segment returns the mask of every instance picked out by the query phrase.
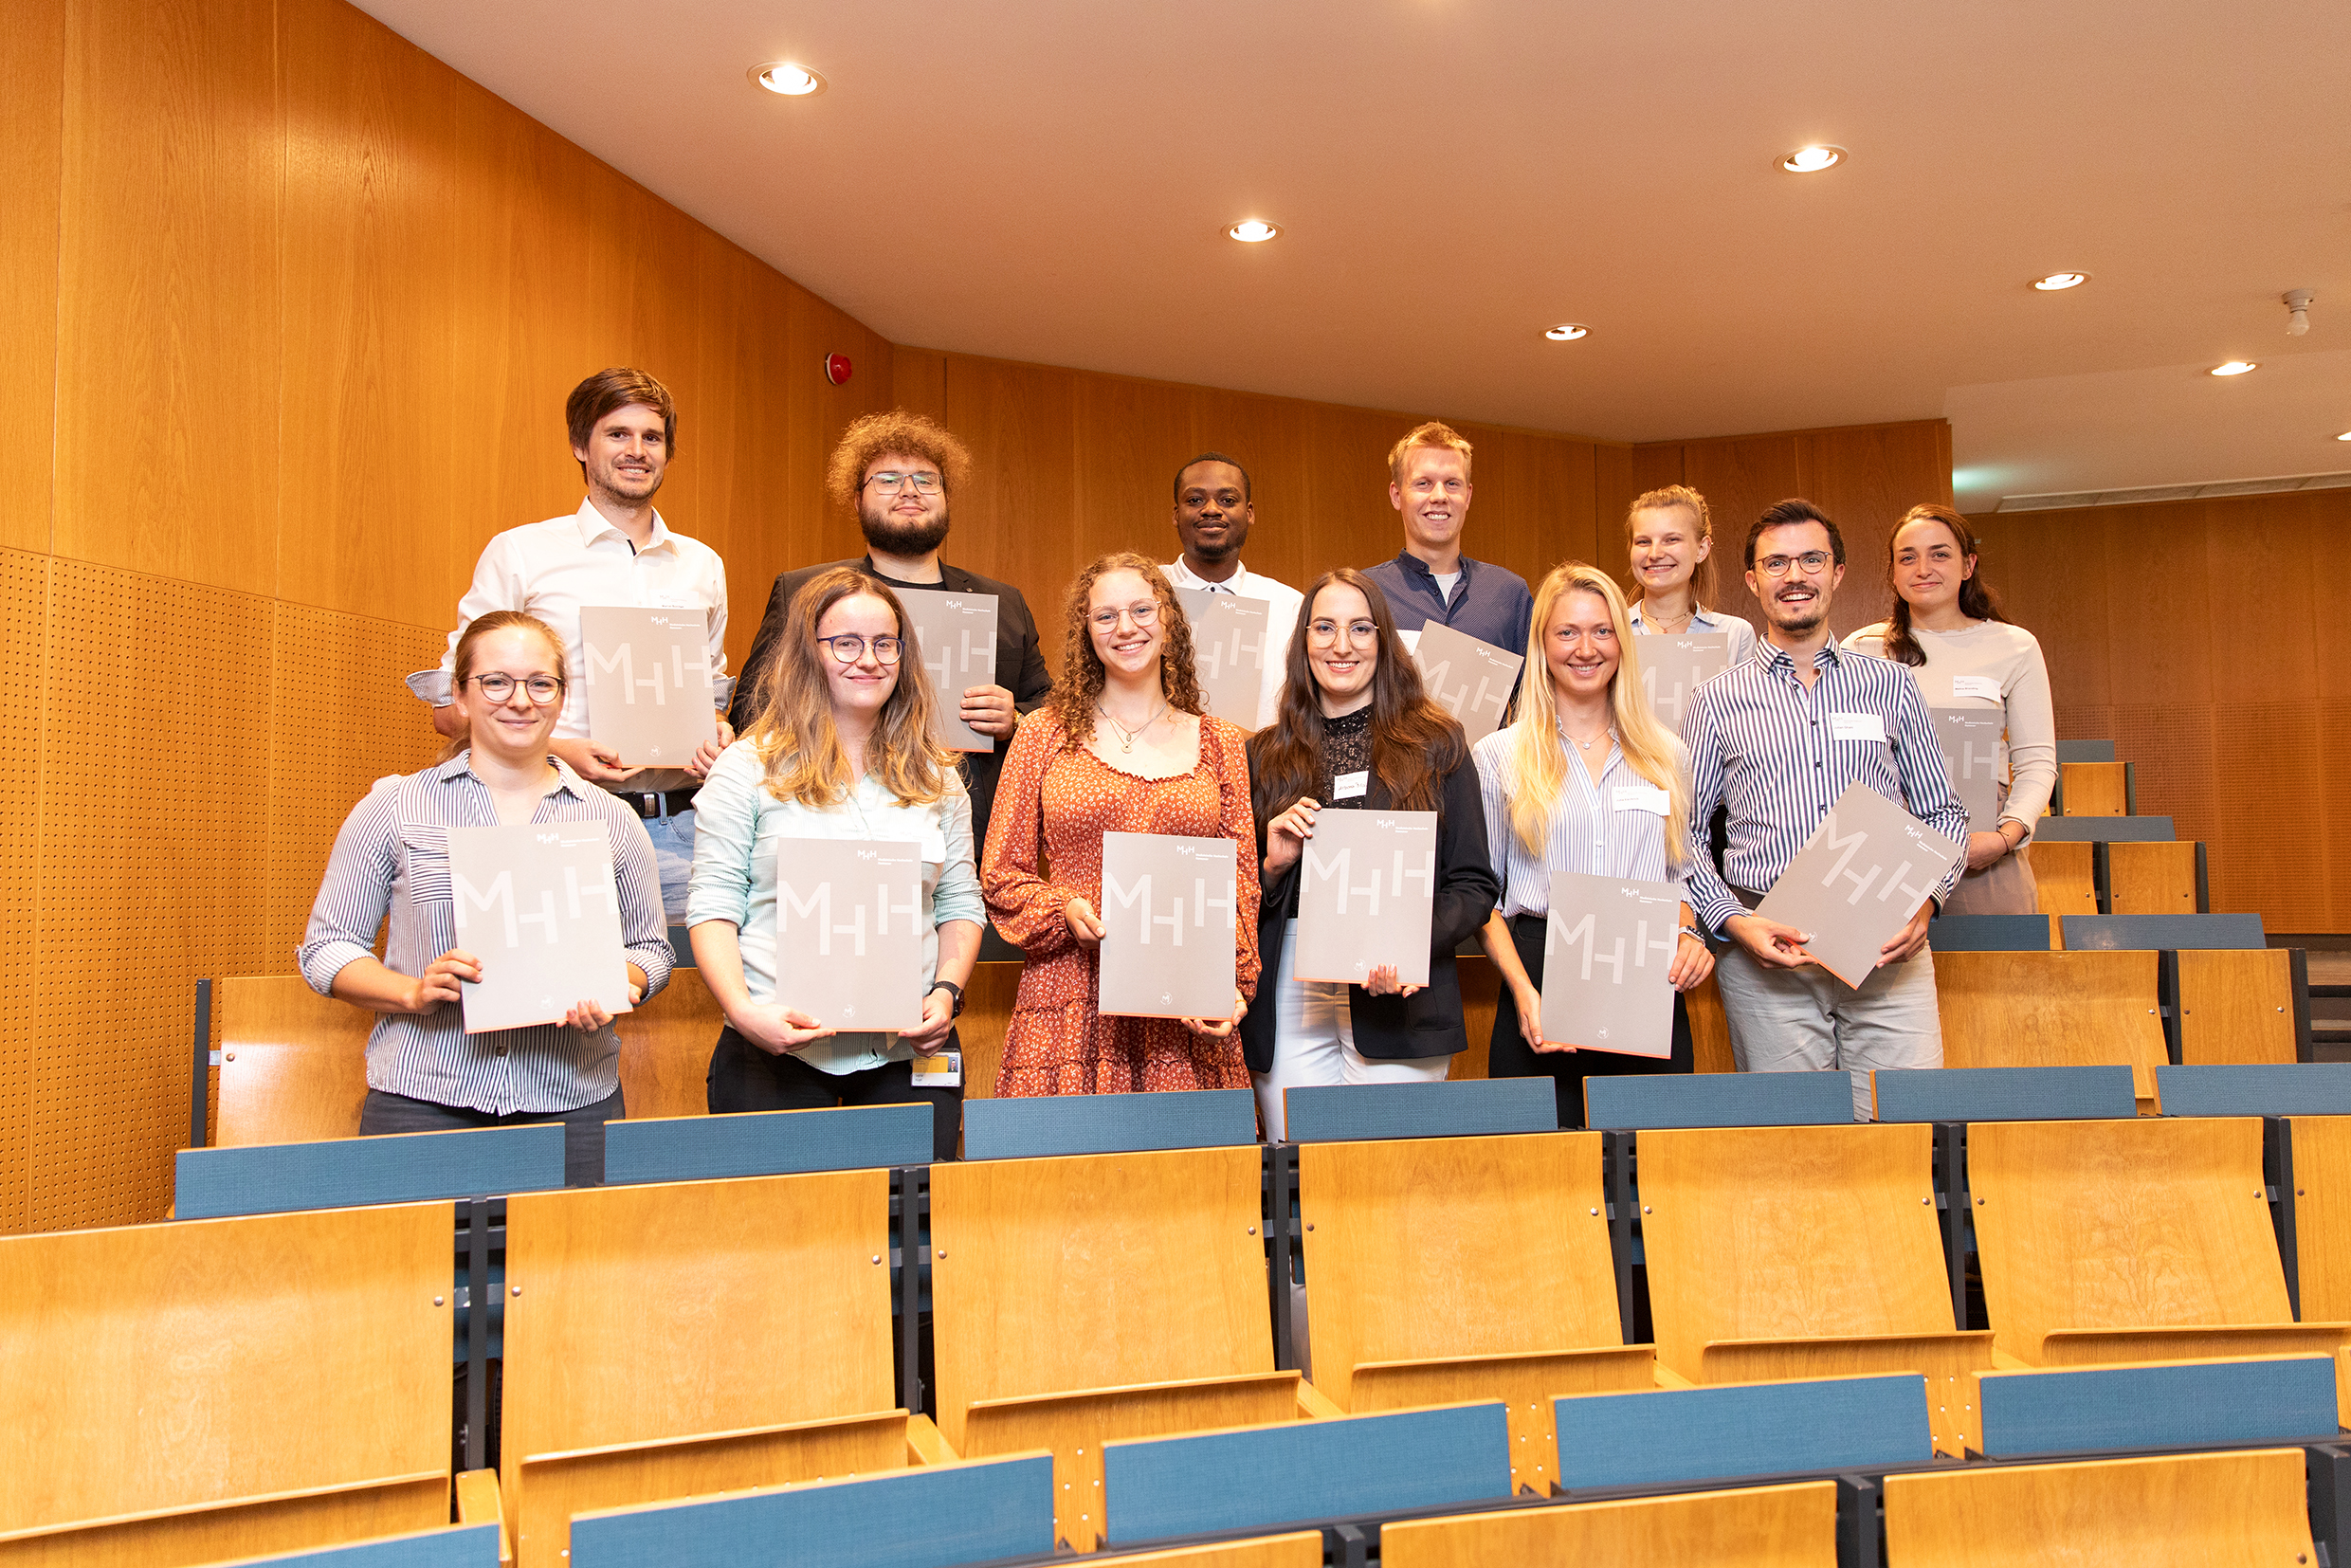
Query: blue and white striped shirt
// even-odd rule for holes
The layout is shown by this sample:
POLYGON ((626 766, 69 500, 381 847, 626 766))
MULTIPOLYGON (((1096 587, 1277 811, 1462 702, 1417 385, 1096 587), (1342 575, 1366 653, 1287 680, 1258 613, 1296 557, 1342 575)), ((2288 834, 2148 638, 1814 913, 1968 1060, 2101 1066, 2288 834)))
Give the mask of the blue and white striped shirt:
MULTIPOLYGON (((1826 644, 1813 657, 1817 679, 1809 691, 1797 676, 1792 656, 1766 639, 1749 660, 1701 684, 1692 695, 1682 729, 1690 758, 1694 835, 1703 833, 1718 804, 1728 807, 1727 846, 1721 875, 1703 851, 1695 858, 1688 883, 1692 907, 1715 933, 1745 907, 1730 888, 1768 892, 1849 784, 1865 784, 1957 843, 1966 840, 1967 815, 1951 783, 1924 701, 1907 666, 1826 644), (1848 730, 1876 728, 1882 737, 1838 738, 1840 716, 1854 716, 1848 730)), ((1933 891, 1938 902, 1949 894, 1961 867, 1954 866, 1933 891)))
MULTIPOLYGON (((457 945, 446 834, 449 827, 498 826, 497 809, 484 783, 471 772, 469 752, 416 774, 381 779, 349 815, 337 839, 298 957, 304 979, 326 996, 337 973, 355 959, 372 956, 374 937, 389 909, 390 922, 384 963, 397 973, 414 976, 457 945)), ((612 1024, 591 1035, 557 1024, 465 1034, 461 1004, 446 1003, 424 1014, 379 1014, 367 1047, 369 1086, 404 1097, 497 1114, 569 1111, 609 1097, 618 1085, 619 1038, 612 1024)), ((625 955, 646 974, 647 997, 667 984, 673 965, 653 849, 641 819, 610 793, 583 782, 560 758, 549 757, 558 776, 536 808, 532 822, 604 820, 610 831, 625 955)))
POLYGON ((1668 841, 1668 817, 1638 801, 1651 798, 1653 786, 1631 767, 1613 736, 1601 780, 1596 786, 1580 758, 1570 753, 1566 778, 1553 803, 1543 854, 1531 853, 1512 827, 1511 806, 1518 793, 1515 725, 1486 735, 1471 750, 1480 778, 1491 866, 1504 885, 1497 910, 1504 917, 1547 914, 1552 871, 1565 871, 1626 880, 1686 883, 1673 869, 1668 841))

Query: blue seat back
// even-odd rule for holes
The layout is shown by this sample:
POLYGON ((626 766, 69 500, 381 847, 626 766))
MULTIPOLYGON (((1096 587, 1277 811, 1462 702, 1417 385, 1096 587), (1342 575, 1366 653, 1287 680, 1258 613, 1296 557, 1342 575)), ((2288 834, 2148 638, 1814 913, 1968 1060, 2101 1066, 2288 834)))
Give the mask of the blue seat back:
POLYGON ((1487 1403, 1277 1425, 1189 1436, 1108 1444, 1103 1447, 1105 1541, 1114 1544, 1219 1531, 1249 1529, 1366 1513, 1438 1508, 1511 1495, 1510 1448, 1504 1406, 1487 1403))
POLYGON ((2214 1117, 2320 1115, 2351 1115, 2351 1063, 2160 1066, 2157 1069, 2159 1103, 2166 1116, 2214 1117))
POLYGON ((447 1528, 338 1546, 243 1560, 278 1568, 499 1568, 499 1525, 492 1523, 447 1528))
POLYGON ((1061 1096, 971 1100, 964 1106, 964 1157, 975 1160, 1242 1145, 1257 1141, 1255 1101, 1250 1089, 1061 1096))
POLYGON ((1881 1070, 1872 1073, 1876 1121, 1886 1122, 2126 1119, 2137 1116, 2131 1068, 2125 1065, 1997 1068, 1881 1070))
POLYGON ((1054 1543, 1051 1458, 1042 1455, 911 1469, 868 1479, 751 1491, 702 1501, 583 1513, 574 1518, 568 1568, 941 1568, 1052 1552, 1054 1543))
POLYGON ((1415 1084, 1304 1086, 1286 1089, 1284 1101, 1287 1138, 1298 1143, 1551 1132, 1558 1130, 1556 1093, 1549 1078, 1502 1078, 1415 1084))
POLYGON ((2056 742, 2057 761, 2061 764, 2068 762, 2113 762, 2117 760, 2114 741, 2110 739, 2086 739, 2082 740, 2060 740, 2056 742))
POLYGON ((933 1157, 933 1108, 928 1103, 615 1121, 607 1127, 606 1181, 608 1185, 717 1179, 928 1163, 933 1157))
POLYGON ((1673 1128, 1851 1123, 1854 1120, 1853 1074, 1848 1071, 1792 1071, 1595 1077, 1585 1080, 1588 1126, 1597 1129, 1673 1128))
POLYGON ((1927 939, 1931 949, 1941 952, 2050 951, 2053 944, 2053 930, 2050 917, 2044 915, 1948 916, 1931 921, 1927 939))
POLYGON ((2263 949, 2267 946, 2260 917, 2251 913, 2063 916, 2064 941, 2068 951, 2263 949))
POLYGON ((2041 842, 2174 842, 2175 834, 2173 819, 2167 816, 2128 815, 2124 816, 2047 816, 2034 826, 2033 838, 2041 842))
POLYGON ((1986 1373, 1981 1379, 1981 1452, 1998 1458, 2141 1448, 2182 1448, 2334 1439, 2340 1427, 2334 1366, 2329 1356, 1986 1373))
POLYGON ((1729 1477, 1923 1464, 1933 1457, 1925 1378, 1912 1374, 1560 1397, 1555 1400, 1559 1484, 1570 1490, 1721 1479, 1729 1477))
POLYGON ((186 1219, 507 1194, 564 1186, 565 1128, 558 1122, 269 1145, 182 1150, 177 1154, 174 1215, 186 1219))

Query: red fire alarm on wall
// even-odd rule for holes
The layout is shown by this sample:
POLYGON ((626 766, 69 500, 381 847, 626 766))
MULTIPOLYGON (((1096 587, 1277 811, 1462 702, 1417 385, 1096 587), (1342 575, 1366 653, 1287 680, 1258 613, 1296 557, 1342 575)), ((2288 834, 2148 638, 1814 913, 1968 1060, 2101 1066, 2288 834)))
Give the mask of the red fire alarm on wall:
POLYGON ((834 386, 844 385, 849 381, 853 372, 852 362, 847 356, 835 353, 827 356, 824 361, 824 370, 827 380, 834 386))

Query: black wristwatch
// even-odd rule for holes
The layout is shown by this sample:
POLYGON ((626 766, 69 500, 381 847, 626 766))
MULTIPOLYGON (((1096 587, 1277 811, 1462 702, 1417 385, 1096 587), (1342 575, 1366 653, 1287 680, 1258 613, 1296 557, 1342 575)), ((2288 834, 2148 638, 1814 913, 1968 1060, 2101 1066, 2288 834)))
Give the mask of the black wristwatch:
POLYGON ((961 987, 953 982, 938 978, 928 990, 933 991, 944 988, 952 994, 953 1005, 951 1018, 958 1018, 964 1008, 964 993, 961 987))

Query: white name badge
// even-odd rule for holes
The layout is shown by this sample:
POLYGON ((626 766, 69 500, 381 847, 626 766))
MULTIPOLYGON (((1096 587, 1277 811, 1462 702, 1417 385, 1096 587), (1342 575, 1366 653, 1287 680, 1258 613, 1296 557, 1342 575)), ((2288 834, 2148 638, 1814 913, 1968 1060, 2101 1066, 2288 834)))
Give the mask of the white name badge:
POLYGON ((1882 718, 1874 714, 1832 712, 1830 719, 1832 739, 1842 741, 1866 741, 1883 744, 1887 741, 1882 718))
POLYGON ((1955 699, 1977 699, 1999 702, 2003 695, 1999 683, 1993 678, 1977 676, 1955 676, 1952 680, 1952 692, 1955 699))
POLYGON ((1670 814, 1670 800, 1667 792, 1654 786, 1645 785, 1620 785, 1613 788, 1614 808, 1618 811, 1646 811, 1664 817, 1670 814))
POLYGON ((1333 785, 1333 800, 1342 800, 1365 796, 1368 788, 1369 771, 1365 770, 1334 776, 1333 785))
POLYGON ((948 1049, 927 1057, 916 1056, 910 1062, 913 1083, 918 1086, 932 1088, 950 1088, 962 1086, 961 1056, 959 1049, 948 1049))

